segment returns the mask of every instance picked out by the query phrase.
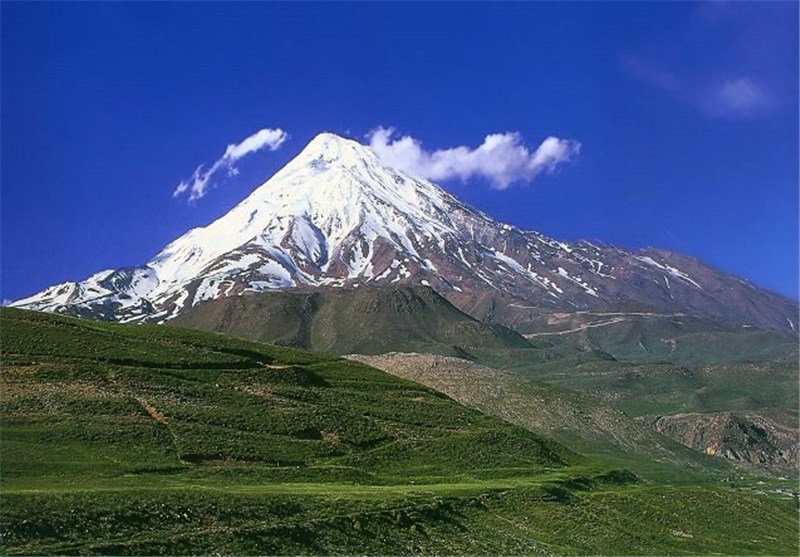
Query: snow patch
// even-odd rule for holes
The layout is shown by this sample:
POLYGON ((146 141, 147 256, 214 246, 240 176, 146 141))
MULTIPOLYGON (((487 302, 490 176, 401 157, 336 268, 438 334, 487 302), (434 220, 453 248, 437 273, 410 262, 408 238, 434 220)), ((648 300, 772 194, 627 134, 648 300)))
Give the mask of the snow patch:
POLYGON ((687 274, 674 267, 656 262, 655 260, 648 256, 633 256, 637 259, 648 265, 664 270, 672 277, 691 284, 702 291, 702 287, 687 274))
POLYGON ((559 266, 556 271, 559 275, 582 288, 585 292, 595 297, 599 297, 595 289, 590 286, 579 277, 575 276, 571 276, 563 267, 559 266))

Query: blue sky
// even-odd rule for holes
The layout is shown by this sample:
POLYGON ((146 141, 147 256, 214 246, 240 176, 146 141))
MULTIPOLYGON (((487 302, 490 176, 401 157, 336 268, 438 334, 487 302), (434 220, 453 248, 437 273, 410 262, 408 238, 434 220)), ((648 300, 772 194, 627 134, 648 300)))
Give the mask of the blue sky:
POLYGON ((2 299, 16 299, 65 280, 79 280, 99 270, 143 263, 176 237, 223 214, 290 159, 319 131, 334 131, 362 140, 376 127, 395 128, 393 139, 409 135, 422 154, 458 146, 477 148, 489 134, 507 134, 509 153, 525 145, 530 156, 550 135, 580 148, 539 173, 512 172, 501 181, 491 171, 444 175, 441 184, 462 199, 501 220, 564 240, 587 238, 632 248, 655 246, 682 252, 797 299, 798 283, 798 3, 519 3, 515 4, 7 3, 0 4, 2 52, 0 255, 2 299), (281 129, 289 135, 275 150, 263 149, 236 160, 237 176, 217 172, 201 199, 172 193, 201 164, 210 165, 233 145, 262 128, 281 129))

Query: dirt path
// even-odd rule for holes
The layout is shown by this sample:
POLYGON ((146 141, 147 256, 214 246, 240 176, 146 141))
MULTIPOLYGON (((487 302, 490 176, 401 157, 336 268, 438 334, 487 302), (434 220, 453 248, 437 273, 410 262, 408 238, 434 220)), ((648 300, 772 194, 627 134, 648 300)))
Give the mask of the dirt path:
MULTIPOLYGON (((564 313, 555 313, 552 315, 561 315, 565 316, 574 315, 614 316, 641 317, 684 317, 689 316, 689 314, 681 313, 665 313, 643 312, 603 312, 581 311, 574 311, 576 312, 564 313)), ((541 306, 533 306, 514 303, 511 303, 507 306, 525 309, 534 309, 541 310, 541 306)))
POLYGON ((288 369, 294 366, 287 364, 267 364, 259 362, 262 366, 263 367, 271 369, 288 369))
POLYGON ((531 338, 541 336, 560 335, 577 332, 591 328, 600 327, 635 319, 641 318, 656 317, 671 318, 688 316, 682 313, 670 314, 666 314, 642 312, 575 312, 578 314, 600 316, 616 316, 604 321, 581 325, 571 329, 560 331, 552 331, 536 333, 527 333, 522 335, 526 338, 531 338))
POLYGON ((582 325, 578 327, 571 329, 560 331, 522 334, 526 338, 531 338, 541 336, 561 335, 580 331, 592 328, 600 327, 628 320, 622 316, 617 318, 614 318, 607 321, 582 325))
POLYGON ((178 438, 171 426, 166 416, 144 398, 139 396, 132 396, 155 421, 165 427, 172 439, 172 443, 177 457, 180 462, 184 462, 181 456, 178 444, 178 438))

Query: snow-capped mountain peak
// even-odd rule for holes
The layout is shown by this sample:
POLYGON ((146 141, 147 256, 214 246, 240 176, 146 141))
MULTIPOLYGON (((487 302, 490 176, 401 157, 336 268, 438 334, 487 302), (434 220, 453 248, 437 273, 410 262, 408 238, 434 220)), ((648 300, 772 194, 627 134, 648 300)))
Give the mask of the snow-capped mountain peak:
MULTIPOLYGON (((33 309, 90 315, 125 321, 165 320, 204 300, 272 289, 422 283, 434 287, 461 308, 482 318, 492 318, 497 297, 520 312, 610 308, 620 305, 680 310, 702 307, 706 314, 725 318, 730 312, 714 298, 720 281, 735 285, 736 295, 744 301, 756 289, 736 279, 713 272, 693 260, 656 250, 635 254, 586 242, 569 244, 498 222, 462 203, 436 185, 384 165, 369 147, 331 133, 319 133, 298 155, 230 211, 207 226, 189 230, 140 268, 100 272, 82 282, 60 284, 11 305, 33 309)), ((771 318, 742 301, 747 321, 785 327, 784 309, 771 318)), ((785 299, 769 302, 783 307, 785 299)))
MULTIPOLYGON (((147 265, 156 270, 162 283, 184 283, 210 270, 209 266, 226 254, 260 251, 258 261, 266 258, 269 266, 281 265, 290 276, 276 268, 266 274, 281 286, 315 283, 313 270, 324 272, 339 260, 349 268, 348 277, 358 275, 366 269, 355 261, 337 258, 347 237, 357 233, 369 243, 379 236, 406 252, 414 249, 407 235, 408 229, 419 229, 429 236, 442 227, 429 212, 446 211, 445 202, 456 202, 435 186, 382 166, 377 157, 368 147, 332 134, 324 133, 315 137, 301 153, 228 213, 206 227, 195 229, 173 242, 147 265)), ((256 262, 256 257, 246 257, 246 263, 256 262)))

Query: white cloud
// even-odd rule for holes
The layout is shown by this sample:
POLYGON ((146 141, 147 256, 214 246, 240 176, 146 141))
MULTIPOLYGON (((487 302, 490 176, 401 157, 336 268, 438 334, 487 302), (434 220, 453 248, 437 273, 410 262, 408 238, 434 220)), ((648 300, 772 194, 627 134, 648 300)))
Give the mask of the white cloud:
POLYGON ((768 100, 763 88, 754 80, 746 77, 733 80, 727 80, 720 84, 716 93, 713 97, 714 102, 713 105, 725 112, 732 112, 745 114, 766 105, 768 100))
POLYGON ((252 153, 265 149, 273 151, 279 148, 288 138, 288 134, 279 128, 274 129, 264 128, 251 135, 238 143, 228 145, 222 157, 205 170, 203 165, 198 166, 188 181, 182 181, 174 190, 173 197, 177 197, 189 190, 189 201, 193 201, 204 197, 212 183, 212 178, 221 170, 226 170, 229 176, 234 176, 238 174, 238 169, 234 166, 238 160, 252 153))
POLYGON ((288 138, 288 134, 280 129, 274 129, 264 128, 248 137, 238 144, 232 144, 227 147, 223 158, 233 161, 235 161, 253 152, 266 148, 273 151, 280 147, 288 138))
POLYGON ((500 190, 505 189, 515 182, 529 182, 542 172, 552 172, 560 164, 569 160, 579 153, 581 143, 571 140, 565 140, 552 136, 548 137, 533 151, 524 145, 520 134, 516 132, 499 133, 487 135, 482 144, 473 149, 463 146, 433 151, 424 150, 420 141, 409 136, 395 137, 393 128, 378 127, 367 134, 371 147, 385 164, 433 181, 457 178, 463 180, 478 176, 489 180, 493 187, 500 190))
POLYGON ((772 107, 772 101, 764 83, 755 77, 749 76, 732 79, 700 77, 693 77, 674 73, 636 56, 627 56, 622 59, 623 67, 633 76, 649 83, 669 93, 676 98, 692 105, 706 115, 714 117, 747 117, 772 107))

